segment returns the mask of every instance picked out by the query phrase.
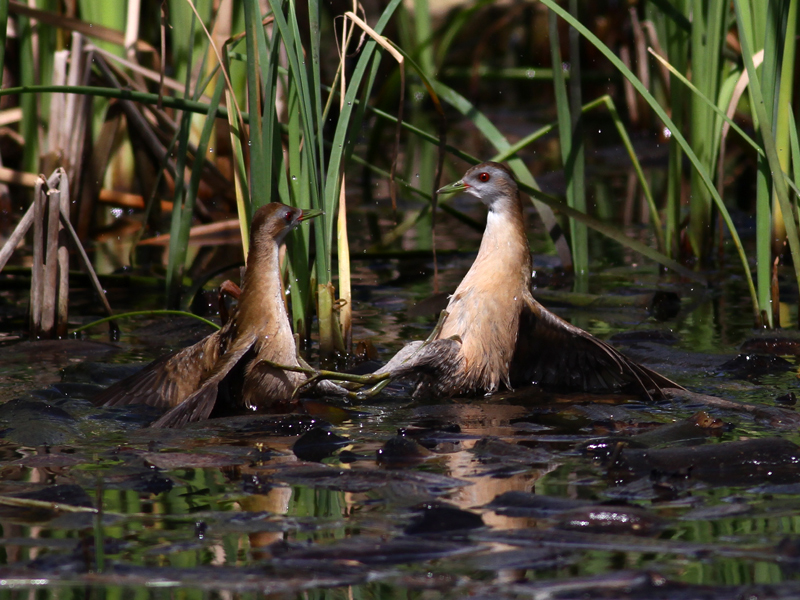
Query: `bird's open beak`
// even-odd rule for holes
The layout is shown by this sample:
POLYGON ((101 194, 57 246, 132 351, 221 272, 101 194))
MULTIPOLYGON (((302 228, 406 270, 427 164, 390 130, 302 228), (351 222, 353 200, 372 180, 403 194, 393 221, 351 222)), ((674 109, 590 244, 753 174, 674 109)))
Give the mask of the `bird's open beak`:
POLYGON ((446 194, 460 192, 465 190, 471 186, 467 185, 463 180, 459 180, 455 182, 445 186, 436 191, 439 194, 446 194))
POLYGON ((300 222, 312 219, 324 213, 321 209, 307 209, 309 210, 304 209, 299 219, 300 222))

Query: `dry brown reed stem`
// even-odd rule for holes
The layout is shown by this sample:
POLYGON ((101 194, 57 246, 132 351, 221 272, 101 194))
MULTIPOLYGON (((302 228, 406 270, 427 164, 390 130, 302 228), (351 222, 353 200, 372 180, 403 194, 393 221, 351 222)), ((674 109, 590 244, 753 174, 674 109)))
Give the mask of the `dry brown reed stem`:
MULTIPOLYGON (((3 267, 32 224, 34 228, 33 255, 33 265, 31 271, 30 314, 30 331, 33 338, 63 337, 67 333, 69 281, 69 254, 66 243, 70 237, 73 241, 85 267, 106 311, 110 315, 112 311, 96 273, 69 219, 69 180, 64 169, 59 167, 47 180, 43 175, 38 176, 35 186, 34 201, 4 246, 0 250, 0 271, 3 267)), ((117 326, 111 323, 112 335, 117 326)))

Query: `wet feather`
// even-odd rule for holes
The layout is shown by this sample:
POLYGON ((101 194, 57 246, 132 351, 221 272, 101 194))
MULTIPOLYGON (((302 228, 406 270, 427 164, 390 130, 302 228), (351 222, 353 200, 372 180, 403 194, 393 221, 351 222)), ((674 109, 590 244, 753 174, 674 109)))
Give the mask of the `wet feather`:
MULTIPOLYGON (((153 427, 172 427, 207 418, 223 395, 238 407, 253 410, 268 410, 291 400, 294 391, 306 378, 305 374, 273 367, 264 361, 299 368, 296 347, 283 300, 279 263, 279 247, 288 232, 303 219, 303 211, 277 203, 273 203, 259 209, 254 216, 251 232, 252 244, 237 309, 223 327, 192 346, 156 360, 134 375, 111 386, 95 399, 95 403, 110 406, 146 404, 169 410, 153 427)), ((323 393, 342 394, 347 391, 327 381, 323 393)))
POLYGON ((531 261, 518 187, 510 171, 499 163, 487 162, 470 169, 461 180, 443 190, 460 191, 476 196, 489 207, 486 227, 476 259, 448 302, 446 319, 436 339, 428 344, 416 346, 413 354, 400 360, 393 359, 380 371, 416 380, 416 396, 459 396, 481 394, 530 385, 537 385, 549 390, 569 392, 606 392, 626 389, 647 395, 664 388, 681 386, 627 358, 611 346, 554 315, 534 299, 531 289, 531 261))

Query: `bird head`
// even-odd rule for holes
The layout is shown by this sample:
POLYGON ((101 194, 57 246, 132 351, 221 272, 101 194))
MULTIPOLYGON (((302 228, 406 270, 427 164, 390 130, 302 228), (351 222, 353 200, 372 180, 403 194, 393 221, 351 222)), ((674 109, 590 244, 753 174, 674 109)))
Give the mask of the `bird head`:
POLYGON ((288 233, 303 221, 313 218, 322 214, 322 210, 305 210, 275 202, 261 207, 257 210, 252 221, 251 238, 256 245, 263 239, 271 238, 279 245, 288 233))
POLYGON ((494 162, 484 162, 469 169, 461 179, 438 190, 438 193, 447 193, 464 192, 477 197, 494 211, 502 209, 506 203, 518 202, 518 186, 510 170, 502 164, 494 162))

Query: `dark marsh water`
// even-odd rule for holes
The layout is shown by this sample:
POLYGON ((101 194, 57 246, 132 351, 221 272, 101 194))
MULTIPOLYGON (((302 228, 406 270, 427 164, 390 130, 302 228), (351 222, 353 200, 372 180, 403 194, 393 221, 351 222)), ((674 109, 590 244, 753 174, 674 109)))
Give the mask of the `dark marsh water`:
MULTIPOLYGON (((157 416, 147 409, 96 409, 88 400, 97 390, 130 372, 131 366, 200 339, 210 331, 192 320, 163 318, 126 321, 119 342, 97 327, 84 339, 55 342, 5 341, 0 348, 0 597, 391 599, 524 598, 786 598, 800 595, 800 451, 793 403, 798 367, 792 338, 781 343, 752 331, 746 288, 733 263, 706 288, 674 279, 597 236, 591 239, 596 266, 587 287, 598 299, 580 307, 566 303, 571 285, 544 252, 535 218, 529 220, 541 300, 561 315, 692 390, 763 407, 751 412, 705 405, 692 398, 652 401, 623 396, 559 396, 526 389, 483 398, 417 404, 402 388, 361 404, 307 401, 301 414, 239 416, 163 432, 144 427, 157 416), (679 303, 655 320, 646 309, 656 292, 676 295, 679 303)), ((453 290, 473 258, 480 235, 442 217, 438 225, 440 295, 433 298, 431 258, 360 257, 369 244, 354 242, 354 339, 370 341, 384 361, 406 341, 427 337, 446 293, 453 290)), ((358 231, 390 219, 384 206, 369 205, 351 211, 351 226, 358 231)), ((622 198, 626 177, 599 177, 596 198, 622 198)), ((25 295, 8 288, 2 295, 10 331, 25 295)), ((73 311, 75 323, 92 320, 92 309, 73 311)), ((120 310, 130 289, 111 290, 120 310)), ((796 308, 785 305, 786 323, 796 322, 796 308)), ((418 247, 413 231, 402 240, 405 248, 418 247)), ((455 200, 480 219, 481 207, 455 200)), ((148 295, 135 308, 151 307, 158 302, 148 295)), ((646 235, 632 219, 629 234, 646 235)), ((113 265, 114 249, 104 251, 113 265)))

